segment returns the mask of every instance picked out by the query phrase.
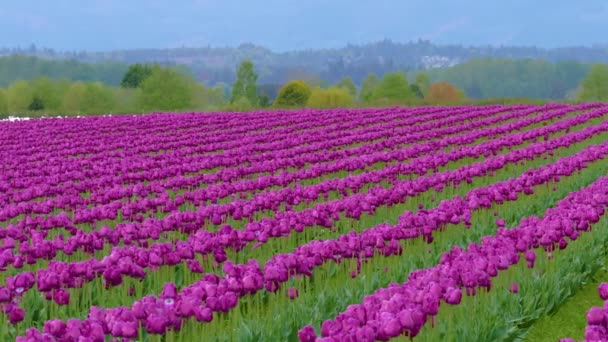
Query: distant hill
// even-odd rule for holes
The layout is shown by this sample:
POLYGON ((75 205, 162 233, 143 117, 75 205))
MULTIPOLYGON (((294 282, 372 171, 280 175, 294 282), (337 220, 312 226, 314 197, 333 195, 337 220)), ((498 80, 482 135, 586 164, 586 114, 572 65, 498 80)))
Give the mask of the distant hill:
POLYGON ((387 72, 425 69, 458 65, 475 58, 541 59, 549 62, 576 61, 584 63, 601 62, 608 62, 608 46, 582 47, 569 47, 550 49, 545 49, 534 47, 439 45, 423 40, 406 43, 397 43, 390 40, 386 40, 362 45, 350 45, 337 49, 314 49, 278 53, 261 46, 245 44, 232 48, 215 48, 211 47, 195 48, 146 49, 123 50, 108 52, 59 52, 49 49, 38 49, 32 46, 28 49, 0 49, 0 55, 25 54, 50 59, 70 59, 87 63, 111 63, 128 64, 146 62, 155 62, 167 65, 184 65, 189 67, 200 81, 207 84, 230 83, 234 81, 236 65, 244 58, 252 58, 260 78, 258 82, 268 84, 280 84, 295 78, 302 78, 310 81, 323 80, 334 83, 347 74, 359 85, 369 72, 381 75, 387 72))

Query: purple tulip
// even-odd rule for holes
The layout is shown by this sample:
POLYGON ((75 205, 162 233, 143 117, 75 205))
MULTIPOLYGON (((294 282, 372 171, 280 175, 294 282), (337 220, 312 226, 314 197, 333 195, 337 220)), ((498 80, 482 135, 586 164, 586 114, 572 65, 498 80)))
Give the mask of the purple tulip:
POLYGON ((68 291, 64 289, 58 289, 60 290, 55 290, 53 293, 53 300, 59 305, 68 305, 70 302, 70 295, 68 291))
POLYGON ((308 325, 298 331, 298 337, 300 341, 305 342, 314 342, 316 339, 316 334, 313 327, 308 325))
POLYGON ((25 316, 25 311, 21 308, 16 307, 11 310, 9 314, 9 320, 11 324, 16 324, 22 321, 24 321, 23 320, 25 316))
POLYGON ((598 290, 599 295, 602 300, 608 300, 608 283, 607 283, 604 282, 599 285, 598 290))
POLYGON ((287 297, 288 295, 289 299, 293 299, 292 300, 298 297, 299 296, 299 292, 297 288, 290 287, 287 292, 287 297))
POLYGON ((603 309, 598 307, 592 307, 587 313, 587 321, 589 325, 601 325, 603 324, 605 319, 603 309))

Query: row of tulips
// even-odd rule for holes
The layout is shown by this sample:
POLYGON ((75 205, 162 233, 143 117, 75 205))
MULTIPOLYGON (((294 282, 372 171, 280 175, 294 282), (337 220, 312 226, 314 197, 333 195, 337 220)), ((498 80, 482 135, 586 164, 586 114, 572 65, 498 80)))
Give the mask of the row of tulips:
MULTIPOLYGON (((419 270, 411 273, 404 284, 395 283, 366 297, 361 304, 352 305, 334 319, 323 322, 320 339, 312 326, 306 326, 299 331, 300 341, 364 341, 387 340, 401 335, 416 336, 425 323, 437 315, 442 302, 452 305, 459 305, 464 294, 475 295, 477 289, 491 289, 493 277, 515 265, 523 255, 529 268, 533 268, 537 257, 535 249, 541 247, 548 251, 566 248, 582 234, 591 230, 594 223, 599 221, 608 204, 608 178, 600 178, 590 186, 571 194, 554 208, 548 209, 545 216, 541 219, 533 217, 523 220, 519 226, 511 229, 499 229, 495 236, 483 237, 481 244, 471 244, 465 250, 457 246, 443 255, 439 264, 432 268, 419 270)), ((512 291, 517 291, 517 287, 513 286, 512 291)))
MULTIPOLYGON (((277 167, 301 166, 312 162, 331 161, 336 159, 383 149, 395 145, 395 138, 385 139, 376 144, 365 144, 354 149, 331 152, 338 144, 350 144, 364 142, 370 134, 365 135, 353 135, 352 139, 342 139, 333 144, 327 137, 322 142, 325 146, 316 146, 309 144, 296 149, 289 150, 284 153, 275 150, 271 153, 258 155, 250 154, 240 151, 239 156, 213 155, 202 154, 189 157, 166 152, 152 156, 137 156, 121 154, 116 158, 108 158, 108 156, 100 156, 101 160, 89 158, 73 158, 69 160, 58 160, 56 165, 46 163, 44 168, 32 170, 27 165, 23 165, 23 170, 17 168, 13 169, 13 174, 23 177, 23 171, 39 173, 43 176, 28 175, 28 179, 34 186, 42 183, 45 187, 25 188, 14 196, 9 196, 20 187, 6 183, 7 190, 4 201, 18 202, 44 196, 53 196, 58 194, 89 191, 95 189, 141 181, 156 181, 175 176, 185 178, 184 173, 216 168, 228 164, 237 167, 221 169, 222 172, 186 177, 196 185, 229 180, 237 175, 244 176, 261 172, 275 172, 277 167), (45 175, 45 169, 54 167, 68 167, 62 179, 55 180, 45 175), (132 161, 127 168, 120 160, 128 159, 132 161), (251 164, 244 167, 239 165, 246 162, 251 164), (161 173, 155 172, 159 167, 163 168, 161 173), (272 158, 272 164, 268 164, 268 158, 272 158)), ((399 136, 408 131, 411 126, 397 131, 392 127, 382 131, 371 129, 375 139, 395 133, 402 143, 405 139, 399 136)), ((476 113, 467 113, 463 119, 458 116, 449 118, 449 123, 474 119, 476 113)), ((425 136, 423 127, 416 127, 421 131, 413 137, 409 133, 407 142, 417 141, 425 136)), ((162 141, 158 145, 167 148, 162 141)), ((291 137, 288 142, 294 143, 291 137)), ((430 125, 436 125, 433 120, 430 125)))
MULTIPOLYGON (((76 194, 89 191, 92 191, 90 199, 95 199, 97 191, 102 191, 107 188, 115 190, 117 188, 124 192, 125 191, 131 190, 132 195, 146 195, 151 192, 151 187, 164 191, 166 189, 160 187, 165 182, 151 179, 146 180, 153 183, 146 187, 139 183, 133 186, 125 188, 121 186, 127 179, 100 177, 94 174, 86 174, 82 171, 77 179, 67 181, 63 179, 61 184, 55 185, 49 184, 45 182, 43 186, 37 186, 38 182, 33 182, 31 187, 20 190, 11 188, 2 196, 5 203, 12 202, 18 203, 44 197, 51 197, 63 194, 76 194), (90 180, 86 176, 92 177, 90 180)), ((177 179, 187 179, 191 182, 196 181, 195 185, 200 185, 201 182, 208 181, 212 179, 199 179, 195 177, 186 177, 182 174, 178 174, 177 179)), ((103 167, 97 163, 96 167, 100 173, 107 174, 113 173, 113 171, 103 167)), ((83 165, 81 164, 77 166, 82 170, 90 169, 90 165, 83 165)), ((189 164, 192 160, 180 160, 178 164, 189 164)), ((179 184, 169 183, 167 187, 174 188, 179 184)), ((81 160, 87 163, 92 163, 93 161, 86 159, 81 160)), ((44 182, 44 178, 38 181, 44 182)), ((183 187, 188 184, 182 184, 183 187)))
MULTIPOLYGON (((336 158, 335 162, 321 164, 315 163, 304 169, 276 174, 262 175, 255 179, 212 184, 213 173, 192 177, 183 176, 160 182, 152 181, 145 185, 141 183, 127 187, 116 185, 91 192, 88 198, 77 197, 75 202, 73 198, 63 204, 69 203, 69 207, 57 205, 62 201, 56 198, 45 203, 37 202, 38 208, 42 209, 45 205, 57 209, 73 209, 90 206, 91 204, 102 205, 118 200, 140 196, 140 200, 130 201, 124 204, 121 211, 125 219, 150 210, 170 211, 184 204, 198 206, 206 202, 216 203, 221 199, 238 194, 247 197, 266 189, 276 187, 285 187, 293 183, 305 180, 318 179, 337 172, 364 170, 379 162, 399 162, 424 155, 441 148, 462 146, 483 138, 488 139, 503 135, 543 121, 550 120, 566 115, 569 111, 561 110, 537 115, 500 126, 476 131, 472 134, 451 136, 440 140, 418 143, 411 147, 393 149, 386 152, 370 152, 363 155, 349 158, 336 158), (181 192, 174 200, 168 197, 167 190, 197 188, 202 184, 208 184, 203 189, 181 192)), ((62 193, 66 196, 69 191, 64 186, 25 195, 26 197, 55 196, 62 193)), ((82 192, 84 184, 80 183, 78 191, 82 192)), ((325 192, 333 190, 328 188, 325 192)), ((295 164, 299 158, 295 158, 295 164)), ((34 208, 32 212, 37 212, 34 208)))
MULTIPOLYGON (((91 140, 89 146, 83 146, 77 151, 71 150, 73 136, 69 135, 62 139, 70 142, 67 149, 56 148, 51 151, 47 151, 44 159, 36 161, 35 167, 42 162, 50 163, 50 167, 61 167, 70 172, 116 162, 126 158, 134 159, 134 163, 130 165, 123 165, 112 171, 111 176, 118 172, 137 171, 142 168, 142 162, 147 161, 153 162, 159 156, 174 156, 180 158, 191 155, 197 155, 204 160, 213 159, 214 155, 212 152, 246 146, 259 146, 260 139, 253 132, 253 136, 247 135, 238 140, 228 133, 230 146, 226 146, 219 143, 207 143, 198 131, 183 132, 179 136, 179 140, 167 142, 164 136, 149 135, 144 128, 136 135, 148 137, 139 144, 133 141, 133 134, 117 134, 111 137, 118 146, 114 146, 110 142, 91 140), (77 163, 66 163, 66 156, 82 156, 69 161, 77 163), (99 145, 99 151, 92 151, 92 147, 99 145), (101 152, 107 152, 113 155, 105 154, 101 152), (159 150, 164 153, 158 154, 159 150)), ((331 136, 327 137, 324 131, 303 131, 300 138, 296 139, 289 133, 275 135, 272 131, 268 134, 270 138, 277 141, 273 145, 268 147, 276 150, 266 150, 272 154, 280 153, 279 149, 288 149, 301 145, 302 141, 317 140, 323 146, 314 146, 311 150, 339 146, 343 140, 350 141, 356 134, 341 127, 340 135, 332 143, 331 136)), ((397 121, 390 123, 393 127, 386 128, 375 133, 377 127, 371 127, 358 134, 365 133, 361 139, 365 139, 371 134, 375 134, 375 138, 380 138, 394 130, 394 126, 410 125, 418 121, 428 120, 432 122, 438 117, 434 115, 423 115, 419 117, 409 118, 424 109, 416 109, 411 112, 406 110, 398 112, 409 119, 404 122, 397 121)), ((24 172, 28 172, 29 176, 45 176, 45 172, 35 170, 26 162, 7 154, 6 158, 12 171, 6 176, 19 175, 24 172)), ((440 116, 451 115, 451 111, 430 111, 440 116)), ((239 155, 253 156, 257 155, 251 152, 246 154, 238 151, 239 155)), ((347 121, 354 125, 358 125, 357 121, 347 121)), ((27 156, 29 151, 24 151, 22 155, 27 156)), ((262 158, 266 159, 268 155, 261 154, 262 158)), ((39 177, 40 182, 45 180, 39 177)))
MULTIPOLYGON (((447 142, 453 142, 458 146, 470 143, 482 137, 495 137, 503 134, 558 115, 564 115, 565 110, 554 113, 548 113, 507 125, 479 131, 465 136, 459 136, 425 144, 418 144, 411 148, 369 155, 337 162, 326 167, 310 168, 285 175, 261 177, 255 180, 220 184, 216 186, 210 186, 204 189, 182 193, 173 200, 167 195, 164 188, 158 186, 155 198, 147 198, 118 205, 117 200, 124 197, 129 198, 134 195, 134 191, 149 192, 140 184, 132 188, 115 188, 105 198, 114 202, 109 207, 109 217, 99 217, 99 212, 104 210, 103 206, 89 208, 90 202, 80 196, 64 194, 61 198, 50 199, 46 201, 23 203, 8 205, 0 212, 0 219, 13 217, 21 213, 48 213, 52 210, 64 209, 68 206, 74 209, 74 224, 85 223, 95 223, 96 219, 114 219, 121 211, 123 218, 133 218, 139 213, 144 214, 151 210, 169 212, 175 210, 185 203, 191 203, 197 206, 208 199, 215 203, 218 196, 225 197, 228 192, 256 191, 275 186, 285 186, 293 181, 312 176, 316 177, 345 168, 349 170, 382 161, 405 160, 430 152, 441 146, 449 146, 447 142)), ((429 160, 418 158, 407 165, 418 165, 418 170, 407 170, 405 165, 392 166, 380 171, 370 171, 357 176, 328 180, 315 185, 284 189, 256 195, 247 202, 253 203, 248 210, 250 219, 256 211, 268 209, 264 196, 275 195, 271 200, 271 209, 285 203, 295 206, 300 201, 312 201, 332 191, 339 191, 344 195, 349 190, 356 192, 366 183, 395 178, 395 173, 401 176, 411 173, 425 173, 427 169, 435 168, 442 165, 429 164, 429 160), (296 199, 290 201, 284 198, 296 199)), ((598 110, 542 128, 514 135, 515 140, 529 141, 565 129, 570 129, 570 125, 580 124, 606 113, 598 110)), ((495 153, 505 146, 505 142, 494 144, 490 141, 479 146, 486 149, 486 154, 495 153)), ((473 157, 479 156, 479 148, 467 147, 451 152, 462 158, 475 149, 476 153, 473 157)), ((458 159, 449 155, 442 163, 458 159)), ((506 142, 508 147, 512 148, 514 144, 506 142)), ((231 217, 241 220, 238 214, 231 217)), ((224 212, 215 216, 227 215, 224 212)))
MULTIPOLYGON (((162 139, 169 144, 175 143, 179 137, 166 132, 183 133, 187 136, 197 131, 201 144, 216 144, 247 136, 262 142, 275 140, 277 137, 309 130, 321 130, 321 132, 334 132, 333 128, 352 129, 369 123, 397 120, 427 113, 437 113, 446 110, 439 108, 428 108, 339 111, 319 111, 295 113, 294 116, 286 117, 276 114, 281 112, 259 114, 253 113, 244 114, 226 124, 210 123, 213 116, 196 113, 180 115, 178 121, 175 115, 149 115, 145 120, 135 117, 85 118, 75 123, 68 121, 26 125, 21 126, 38 135, 54 149, 73 148, 65 151, 70 155, 95 154, 109 149, 114 150, 131 147, 143 154, 157 150, 144 147, 157 139, 162 139), (68 138, 69 134, 83 139, 75 141, 50 139, 52 135, 68 138), (129 146, 122 141, 111 140, 121 135, 135 145, 129 146), (90 145, 101 149, 93 151, 85 149, 90 145), (145 131, 147 135, 132 134, 145 131), (200 132, 200 127, 206 127, 205 132, 200 132), (96 145, 94 138, 102 139, 96 145), (274 136, 269 132, 276 132, 279 136, 274 136)), ((17 142, 35 142, 34 137, 19 135, 19 125, 12 125, 13 129, 2 132, 15 140, 9 142, 10 147, 25 148, 17 142)), ((26 147, 26 151, 32 154, 22 161, 35 160, 39 153, 48 153, 43 147, 35 144, 26 147)), ((231 149, 235 146, 229 145, 222 148, 231 149)))
MULTIPOLYGON (((325 129, 329 126, 344 129, 359 127, 359 122, 341 118, 330 111, 298 112, 291 116, 283 116, 281 112, 259 114, 251 113, 225 120, 231 116, 226 113, 220 116, 193 113, 189 115, 180 114, 178 119, 175 115, 149 115, 145 120, 135 117, 85 118, 76 122, 70 121, 41 121, 25 125, 0 126, 0 132, 9 139, 8 146, 29 153, 19 156, 19 162, 40 161, 49 153, 45 147, 50 147, 55 151, 59 150, 70 155, 95 155, 97 151, 117 150, 133 147, 140 153, 155 152, 144 146, 161 138, 166 143, 173 144, 180 138, 174 134, 167 134, 167 132, 178 132, 187 136, 195 132, 204 140, 198 141, 203 144, 228 142, 242 136, 254 134, 256 140, 265 141, 277 137, 267 132, 276 132, 279 136, 304 130, 325 129), (76 136, 79 140, 50 139, 54 136, 66 138, 76 136), (21 127, 33 135, 22 135, 21 127), (206 131, 201 133, 199 127, 207 127, 206 131), (91 145, 102 149, 91 151, 91 145), (44 145, 38 146, 40 139, 44 141, 44 145), (116 136, 123 137, 116 141, 116 136), (136 134, 143 132, 147 134, 136 134), (247 119, 243 120, 244 115, 247 119)), ((365 125, 365 118, 375 119, 382 122, 385 117, 389 120, 427 111, 436 112, 441 109, 425 108, 426 109, 375 110, 342 112, 350 117, 363 119, 365 125)), ((61 157, 65 154, 55 153, 61 157)))
POLYGON ((455 170, 448 170, 411 180, 395 182, 393 187, 388 189, 381 186, 370 189, 369 193, 351 195, 342 199, 318 204, 302 211, 277 212, 274 218, 265 218, 258 222, 248 223, 243 230, 236 230, 227 225, 215 232, 199 230, 206 207, 198 211, 176 212, 162 219, 147 219, 142 223, 118 223, 113 231, 106 226, 88 233, 75 227, 67 214, 52 215, 45 221, 60 227, 68 227, 74 235, 64 240, 59 236, 51 241, 44 239, 49 230, 31 233, 23 221, 18 225, 9 225, 3 234, 5 247, 0 260, 4 266, 15 262, 16 255, 30 263, 40 259, 53 259, 59 250, 69 255, 78 250, 90 252, 103 249, 107 243, 117 246, 121 242, 128 245, 134 243, 143 246, 148 244, 147 239, 159 240, 163 233, 177 230, 193 233, 188 239, 198 239, 206 241, 196 252, 206 255, 213 255, 221 262, 225 257, 227 249, 240 250, 249 243, 262 244, 272 238, 290 235, 292 231, 301 232, 307 227, 320 226, 331 227, 333 221, 341 220, 341 214, 358 220, 363 213, 373 214, 379 206, 390 206, 403 202, 406 197, 411 197, 433 188, 442 189, 448 184, 465 182, 503 168, 510 164, 516 164, 524 160, 535 158, 585 140, 608 131, 608 122, 600 124, 588 127, 581 131, 568 133, 558 138, 533 144, 523 149, 486 159, 482 162, 463 166, 455 170), (15 249, 14 239, 23 242, 15 249))
MULTIPOLYGON (((154 315, 154 319, 162 328, 154 327, 148 316, 141 313, 130 321, 122 321, 112 314, 121 311, 120 317, 132 317, 124 313, 125 308, 107 310, 111 320, 116 322, 103 321, 104 332, 115 337, 136 337, 138 329, 131 333, 124 333, 125 326, 138 327, 138 318, 150 333, 163 333, 168 329, 179 329, 181 319, 196 316, 197 310, 204 310, 204 321, 209 320, 212 312, 225 312, 235 305, 239 297, 255 293, 263 288, 269 291, 275 291, 292 276, 312 276, 313 269, 329 261, 339 261, 349 258, 356 258, 360 263, 375 256, 401 254, 400 240, 417 238, 424 235, 430 243, 432 231, 461 223, 470 223, 471 211, 492 207, 491 203, 517 200, 518 194, 528 189, 572 174, 590 162, 603 159, 608 152, 608 143, 598 146, 593 146, 572 156, 561 159, 555 163, 526 173, 517 178, 471 191, 466 197, 442 202, 438 208, 416 213, 406 212, 395 226, 383 224, 358 234, 353 232, 334 240, 311 242, 296 249, 293 253, 277 255, 267 262, 262 272, 257 263, 251 262, 245 265, 235 265, 230 262, 225 263, 224 272, 228 276, 221 278, 208 274, 193 286, 211 283, 217 284, 218 298, 203 291, 202 297, 198 299, 188 298, 188 304, 183 304, 181 294, 166 297, 166 293, 175 293, 174 285, 168 285, 159 298, 147 297, 135 303, 133 307, 146 304, 149 312, 158 312, 161 317, 165 317, 163 322, 154 315), (185 313, 171 314, 160 309, 176 309, 183 305, 188 305, 190 314, 185 313), (201 300, 205 300, 205 305, 200 306, 201 300)), ((94 277, 103 275, 110 284, 117 285, 122 282, 120 273, 133 277, 146 277, 142 267, 155 267, 163 264, 174 265, 185 260, 193 272, 203 272, 193 259, 192 247, 178 243, 173 250, 170 244, 158 244, 159 249, 153 247, 149 250, 131 247, 114 249, 105 260, 73 263, 52 263, 51 269, 38 271, 36 276, 26 273, 9 279, 9 291, 16 296, 22 295, 28 289, 15 286, 32 286, 36 283, 39 290, 46 293, 46 297, 65 304, 66 288, 78 286, 94 277), (69 283, 61 283, 71 276, 69 283)), ((554 243, 543 238, 539 242, 544 246, 554 243)), ((294 298, 298 291, 294 289, 289 292, 294 298)), ((86 320, 82 326, 89 327, 91 322, 86 320)), ((46 323, 58 324, 57 319, 46 323)), ((188 287, 181 292, 189 293, 188 287)), ((500 220, 496 224, 504 226, 500 220)), ((19 310, 13 306, 10 310, 19 310)), ((58 338, 66 337, 54 335, 58 338)))

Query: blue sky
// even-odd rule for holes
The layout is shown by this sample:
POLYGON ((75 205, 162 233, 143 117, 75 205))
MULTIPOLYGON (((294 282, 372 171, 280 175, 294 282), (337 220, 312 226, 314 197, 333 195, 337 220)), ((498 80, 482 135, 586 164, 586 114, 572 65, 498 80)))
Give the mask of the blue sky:
POLYGON ((537 45, 543 47, 551 47, 608 43, 608 1, 600 0, 399 0, 309 0, 305 1, 279 0, 176 0, 172 1, 150 0, 3 0, 0 9, 0 46, 13 47, 25 47, 32 43, 61 50, 106 50, 136 48, 160 48, 184 46, 234 46, 247 42, 263 45, 277 51, 296 49, 341 47, 349 43, 364 43, 388 38, 394 41, 404 42, 421 38, 438 43, 461 43, 467 45, 489 44, 496 45, 537 45))

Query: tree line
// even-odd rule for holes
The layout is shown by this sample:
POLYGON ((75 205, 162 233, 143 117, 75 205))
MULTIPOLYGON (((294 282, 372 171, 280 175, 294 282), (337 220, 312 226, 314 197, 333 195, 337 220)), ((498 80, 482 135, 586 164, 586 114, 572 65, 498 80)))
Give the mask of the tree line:
MULTIPOLYGON (((469 98, 477 100, 501 97, 522 97, 557 100, 574 97, 583 79, 593 65, 571 61, 550 62, 538 59, 511 59, 483 58, 469 60, 451 67, 432 68, 425 71, 433 82, 446 81, 463 90, 469 98)), ((323 55, 328 61, 328 66, 319 72, 295 65, 283 68, 278 64, 273 66, 273 72, 280 73, 282 77, 274 78, 267 77, 268 64, 276 61, 263 59, 264 52, 251 46, 248 50, 238 51, 251 53, 251 61, 255 64, 258 77, 258 88, 263 90, 271 99, 275 98, 281 86, 290 80, 299 79, 311 85, 326 86, 337 83, 346 75, 359 87, 371 72, 379 77, 389 73, 405 72, 410 79, 414 79, 416 74, 424 70, 413 69, 384 60, 382 68, 370 67, 365 60, 349 59, 331 59, 329 55, 323 55)), ((6 87, 17 80, 32 80, 42 76, 57 80, 67 80, 89 82, 98 81, 111 86, 118 86, 129 66, 124 64, 103 62, 89 64, 77 62, 73 60, 49 60, 25 56, 0 57, 0 87, 6 87)), ((219 72, 192 65, 169 65, 171 61, 162 61, 161 65, 178 69, 206 86, 222 86, 227 94, 237 78, 236 68, 242 59, 219 72)), ((379 44, 377 54, 382 55, 384 50, 390 48, 379 44)), ((210 60, 209 67, 217 63, 210 60)), ((310 60, 311 65, 319 61, 310 60)), ((360 51, 352 47, 353 51, 360 51)))
MULTIPOLYGON (((29 81, 21 80, 11 83, 7 88, 0 88, 0 114, 41 115, 45 114, 78 115, 112 113, 138 113, 158 111, 242 111, 263 108, 324 108, 403 105, 441 105, 534 102, 539 103, 553 99, 536 100, 528 93, 523 92, 514 97, 501 97, 499 93, 483 93, 493 98, 475 99, 475 91, 484 92, 486 87, 472 71, 464 88, 440 79, 452 77, 449 73, 444 77, 438 76, 439 71, 410 73, 404 72, 392 72, 379 76, 370 72, 358 87, 350 77, 344 76, 334 84, 317 80, 296 79, 274 89, 258 84, 259 77, 252 61, 246 58, 235 71, 236 78, 228 92, 223 86, 208 87, 200 83, 185 69, 149 64, 136 64, 128 67, 118 86, 110 86, 101 82, 55 80, 48 77, 39 77, 29 81)), ((570 101, 608 101, 608 64, 596 64, 588 67, 578 87, 571 91, 570 101)), ((486 80, 495 83, 506 82, 502 74, 494 74, 495 80, 486 80)), ((547 81, 547 78, 539 78, 538 82, 547 81)), ((540 63, 532 60, 525 63, 540 63)), ((481 61, 486 64, 493 61, 481 61)), ((464 65, 465 71, 470 66, 464 65)))
POLYGON ((0 88, 0 114, 33 115, 53 114, 66 115, 79 115, 113 113, 140 113, 154 111, 189 110, 196 111, 211 111, 223 109, 226 103, 224 91, 221 87, 206 87, 198 82, 191 76, 179 69, 152 65, 135 65, 128 68, 117 87, 108 85, 98 81, 93 82, 57 80, 46 77, 39 77, 29 81, 21 80, 14 82, 5 88, 0 88))

